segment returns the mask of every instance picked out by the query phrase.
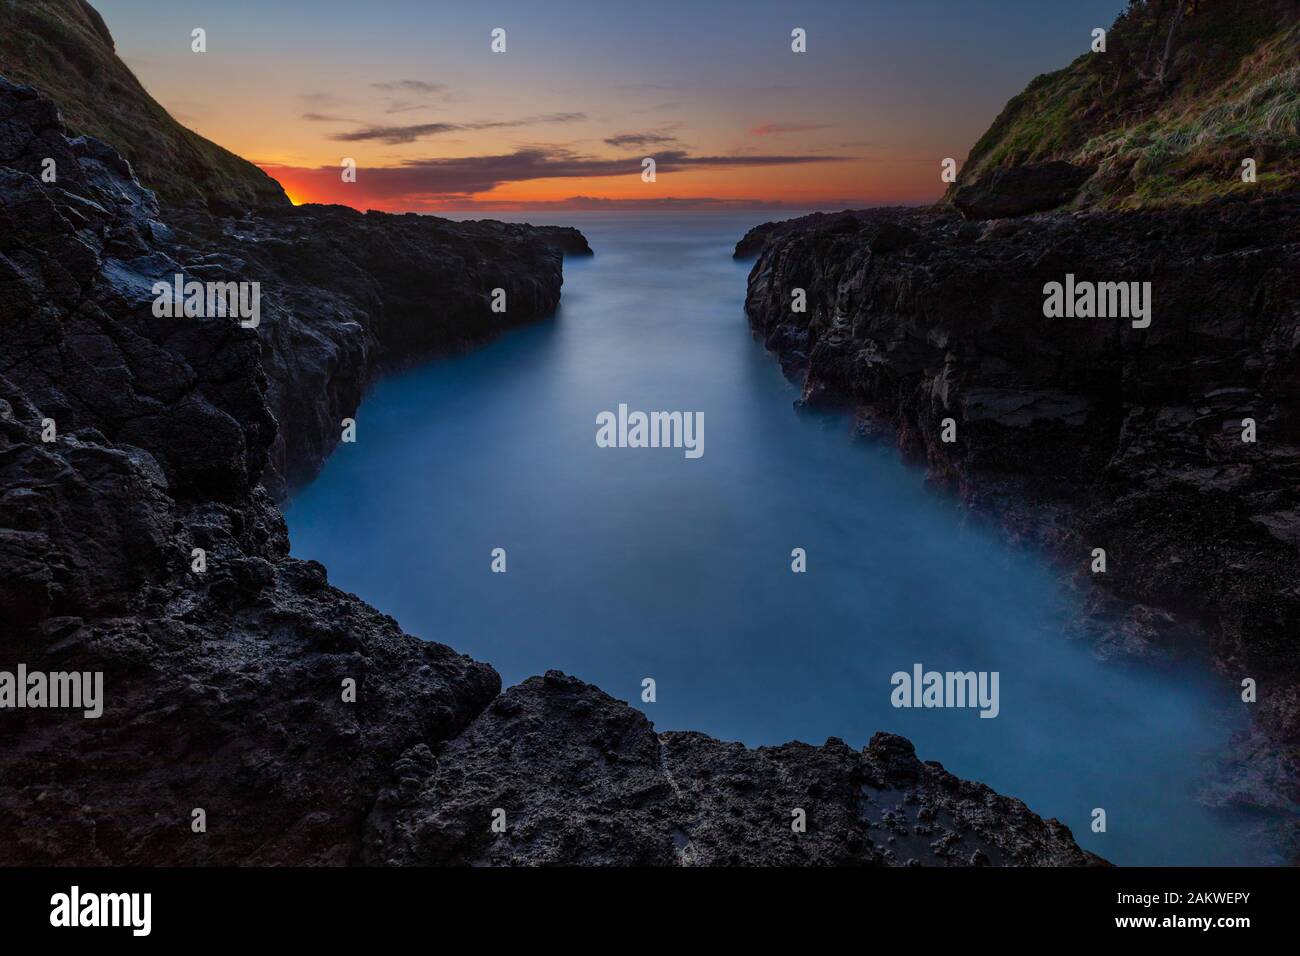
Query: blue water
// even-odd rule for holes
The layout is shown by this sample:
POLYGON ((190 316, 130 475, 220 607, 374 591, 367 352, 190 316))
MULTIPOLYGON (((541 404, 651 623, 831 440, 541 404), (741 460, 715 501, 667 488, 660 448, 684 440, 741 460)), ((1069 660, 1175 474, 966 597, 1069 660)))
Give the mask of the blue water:
POLYGON ((406 630, 494 664, 507 684, 558 667, 644 709, 659 729, 695 729, 754 745, 837 737, 861 747, 877 729, 899 732, 959 776, 980 780, 1069 825, 1081 844, 1120 864, 1240 864, 1273 861, 1245 825, 1194 801, 1241 708, 1231 689, 1194 667, 1159 673, 1131 663, 1102 663, 1062 636, 1071 601, 1043 558, 964 525, 954 503, 930 491, 891 446, 852 441, 848 418, 796 413, 797 390, 749 333, 742 307, 748 266, 730 259, 733 243, 764 215, 566 216, 586 232, 597 256, 567 261, 559 314, 467 354, 435 361, 381 382, 359 409, 357 443, 342 446, 287 510, 294 554, 325 562, 332 581, 396 617, 406 630), (705 454, 693 461, 676 449, 601 449, 595 443, 596 415, 623 403, 636 410, 703 411, 705 454), (986 720, 970 709, 895 709, 890 676, 920 662, 926 669, 1000 672, 1000 715, 986 720), (790 572, 794 547, 807 549, 808 573, 790 572), (493 548, 506 549, 507 574, 490 572, 493 548), (1107 833, 1091 832, 1091 811, 1106 809, 1107 833), (644 677, 656 680, 656 702, 641 703, 644 677))

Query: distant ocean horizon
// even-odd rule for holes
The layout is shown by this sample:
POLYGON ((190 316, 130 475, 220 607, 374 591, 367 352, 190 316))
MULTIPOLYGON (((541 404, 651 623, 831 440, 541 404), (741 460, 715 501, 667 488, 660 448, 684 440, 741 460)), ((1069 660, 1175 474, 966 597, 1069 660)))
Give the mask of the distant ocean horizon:
POLYGON ((820 212, 827 213, 864 209, 900 207, 927 209, 934 203, 863 201, 802 206, 764 205, 729 205, 694 207, 684 205, 647 206, 637 203, 603 208, 557 206, 515 210, 466 209, 439 211, 418 210, 416 214, 427 215, 461 221, 488 219, 544 225, 573 225, 558 218, 553 221, 537 219, 540 214, 553 217, 576 216, 654 215, 695 217, 700 216, 738 217, 745 219, 755 217, 752 226, 776 219, 791 219, 820 212))

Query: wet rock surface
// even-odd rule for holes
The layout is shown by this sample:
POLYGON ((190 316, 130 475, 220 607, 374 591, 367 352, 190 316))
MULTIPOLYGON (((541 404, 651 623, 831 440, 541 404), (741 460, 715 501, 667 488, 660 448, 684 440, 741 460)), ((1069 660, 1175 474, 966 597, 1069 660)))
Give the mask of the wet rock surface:
POLYGON ((751 750, 693 734, 656 734, 643 714, 581 682, 553 672, 502 693, 496 671, 441 644, 404 634, 393 619, 329 585, 324 566, 292 558, 275 495, 315 472, 374 373, 430 353, 477 343, 506 324, 547 315, 559 299, 563 251, 583 251, 576 231, 352 212, 331 206, 258 211, 158 205, 112 148, 66 134, 52 105, 33 90, 0 83, 0 670, 103 672, 103 716, 86 720, 79 710, 0 709, 0 864, 711 863, 1091 863, 1062 825, 916 759, 905 740, 879 737, 860 754, 838 743, 751 750), (155 317, 151 286, 178 273, 203 281, 262 282, 260 325, 243 329, 236 318, 155 317), (806 834, 790 831, 791 802, 809 811, 806 834), (58 181, 42 182, 40 159, 57 156, 58 181), (508 315, 491 312, 492 289, 507 290, 508 315), (492 834, 492 809, 506 810, 507 832, 492 834))
POLYGON ((959 495, 975 514, 1054 554, 1083 594, 1087 618, 1077 623, 1105 655, 1162 660, 1211 645, 1218 668, 1235 687, 1247 676, 1270 687, 1255 706, 1256 733, 1239 748, 1252 754, 1231 786, 1249 807, 1294 810, 1300 800, 1299 708, 1300 544, 1295 534, 1300 489, 1300 202, 1288 195, 1254 202, 1228 201, 1162 212, 1083 213, 975 223, 951 213, 882 210, 814 217, 761 227, 741 244, 762 249, 750 275, 746 308, 752 327, 802 387, 804 403, 854 407, 863 435, 893 438, 908 456, 925 463, 933 482, 959 495), (1151 282, 1151 325, 1135 329, 1130 318, 1045 317, 1044 286, 1069 274, 1083 282, 1151 282), (1106 550, 1106 574, 1092 574, 1093 548, 1106 550), (807 312, 791 311, 794 288, 807 290, 807 312), (903 245, 879 240, 902 230, 916 238, 903 245), (955 423, 955 442, 943 441, 944 420, 955 423), (1256 442, 1243 442, 1247 418, 1255 423, 1256 442))

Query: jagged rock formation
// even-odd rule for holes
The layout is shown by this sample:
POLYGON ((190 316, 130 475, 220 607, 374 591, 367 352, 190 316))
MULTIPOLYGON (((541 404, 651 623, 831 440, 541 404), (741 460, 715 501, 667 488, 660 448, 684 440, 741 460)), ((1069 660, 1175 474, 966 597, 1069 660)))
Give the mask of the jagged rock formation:
POLYGON ((190 264, 188 276, 219 281, 234 273, 263 283, 263 366, 270 381, 269 402, 277 421, 293 424, 276 432, 264 481, 275 497, 311 479, 340 439, 340 422, 358 406, 364 388, 379 370, 437 352, 453 350, 483 341, 514 323, 552 312, 558 302, 562 283, 561 248, 591 253, 580 233, 494 222, 459 223, 427 216, 360 213, 344 206, 281 206, 235 217, 214 217, 204 208, 192 204, 164 210, 180 257, 190 264), (492 290, 504 289, 506 312, 491 311, 492 290))
POLYGON ((313 473, 377 369, 490 336, 507 317, 490 311, 490 290, 506 288, 511 322, 545 315, 559 299, 562 248, 589 252, 577 232, 306 207, 218 214, 199 206, 160 206, 104 142, 66 134, 49 99, 0 79, 0 638, 0 670, 103 671, 106 701, 102 718, 48 709, 0 710, 0 864, 543 863, 1096 863, 1057 821, 1043 821, 1017 802, 918 762, 906 741, 882 735, 860 754, 838 742, 749 750, 694 734, 655 734, 643 715, 589 685, 552 673, 501 694, 498 674, 446 646, 405 635, 391 618, 329 585, 322 565, 289 558, 286 527, 269 491, 313 473), (200 280, 262 282, 261 325, 247 330, 235 318, 155 317, 150 286, 178 272, 200 280), (515 823, 492 839, 490 811, 501 806, 515 823), (792 808, 808 811, 808 833, 790 831, 792 808), (42 157, 57 157, 57 182, 41 181, 42 157), (356 703, 342 700, 344 681, 356 681, 356 703), (194 832, 195 810, 203 810, 207 832, 194 832))
POLYGON ((854 405, 863 431, 894 436, 905 452, 927 463, 932 478, 1014 533, 1053 550, 1087 595, 1103 653, 1158 658, 1187 651, 1208 628, 1220 668, 1234 684, 1249 675, 1269 686, 1257 706, 1262 737, 1242 743, 1242 755, 1268 756, 1247 767, 1224 798, 1263 810, 1294 814, 1298 802, 1300 667, 1293 640, 1300 625, 1300 206, 1294 195, 1143 213, 1086 213, 975 223, 951 214, 885 210, 815 217, 762 227, 741 245, 762 248, 750 275, 746 308, 753 328, 803 386, 804 402, 854 405), (1129 318, 1046 318, 1044 286, 1069 274, 1081 281, 1151 282, 1151 327, 1138 330, 1129 318), (1093 547, 1106 549, 1107 574, 1090 574, 1093 547), (807 312, 791 311, 794 288, 807 290, 807 312), (1256 422, 1257 443, 1242 441, 1245 419, 1256 422), (942 441, 944 419, 955 421, 956 442, 942 441))
POLYGON ((510 865, 524 863, 638 865, 1086 865, 1100 861, 1078 850, 1064 825, 1035 817, 1021 802, 998 795, 983 785, 958 780, 935 763, 922 763, 906 739, 881 732, 860 752, 833 738, 820 747, 799 743, 753 749, 690 732, 655 733, 644 713, 553 670, 504 692, 460 736, 435 753, 423 743, 406 752, 394 768, 399 784, 382 792, 368 823, 365 858, 373 863, 510 865), (506 833, 494 834, 486 824, 498 808, 505 813, 506 833), (806 813, 807 832, 793 831, 794 810, 806 813))

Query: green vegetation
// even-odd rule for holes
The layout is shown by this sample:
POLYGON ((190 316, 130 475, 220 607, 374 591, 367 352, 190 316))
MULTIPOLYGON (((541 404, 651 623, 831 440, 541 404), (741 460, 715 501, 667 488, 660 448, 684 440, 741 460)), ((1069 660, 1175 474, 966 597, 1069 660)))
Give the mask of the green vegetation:
POLYGON ((215 201, 244 206, 289 202, 279 184, 255 166, 178 124, 146 91, 124 63, 115 54, 113 41, 101 16, 84 0, 0 0, 0 76, 38 88, 56 103, 71 130, 97 137, 111 144, 130 161, 139 179, 165 199, 215 201))
POLYGON ((1266 194, 1300 187, 1300 25, 1295 5, 1271 0, 1130 0, 1130 5, 1108 32, 1106 53, 1085 53, 1063 70, 1037 77, 1015 97, 972 149, 956 186, 965 185, 996 169, 1057 159, 1097 168, 1077 201, 1082 205, 1129 208, 1195 203, 1234 193, 1266 194), (1241 182, 1242 159, 1256 160, 1257 183, 1241 182))

